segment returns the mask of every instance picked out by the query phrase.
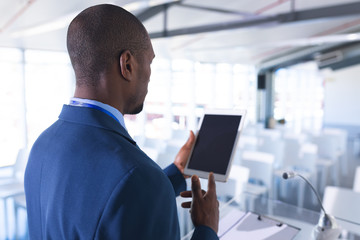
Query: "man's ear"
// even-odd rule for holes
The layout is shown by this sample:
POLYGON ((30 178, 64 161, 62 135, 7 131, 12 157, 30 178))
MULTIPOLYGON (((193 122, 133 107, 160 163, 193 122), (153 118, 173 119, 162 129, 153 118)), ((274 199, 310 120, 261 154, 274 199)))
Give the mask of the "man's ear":
POLYGON ((120 63, 120 72, 124 79, 128 81, 130 81, 132 78, 134 63, 134 57, 129 50, 125 50, 125 51, 121 53, 119 61, 120 63))

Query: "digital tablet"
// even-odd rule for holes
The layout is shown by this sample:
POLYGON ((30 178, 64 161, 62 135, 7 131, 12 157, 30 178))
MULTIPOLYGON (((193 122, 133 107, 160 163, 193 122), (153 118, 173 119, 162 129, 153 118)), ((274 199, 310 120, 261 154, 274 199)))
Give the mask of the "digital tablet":
POLYGON ((205 113, 200 122, 199 130, 196 135, 195 143, 184 170, 184 174, 190 176, 195 174, 203 178, 208 178, 209 172, 213 172, 216 181, 226 182, 229 174, 234 156, 237 143, 243 124, 246 113, 246 110, 205 110, 205 113))

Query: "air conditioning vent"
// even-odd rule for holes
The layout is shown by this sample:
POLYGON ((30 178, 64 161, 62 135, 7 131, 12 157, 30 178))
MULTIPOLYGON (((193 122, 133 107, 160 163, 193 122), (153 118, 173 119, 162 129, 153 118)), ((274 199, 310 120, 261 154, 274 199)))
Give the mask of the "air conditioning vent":
POLYGON ((338 50, 339 51, 335 51, 324 54, 319 55, 315 57, 315 61, 316 61, 319 67, 323 67, 329 65, 342 61, 344 58, 342 51, 338 50))

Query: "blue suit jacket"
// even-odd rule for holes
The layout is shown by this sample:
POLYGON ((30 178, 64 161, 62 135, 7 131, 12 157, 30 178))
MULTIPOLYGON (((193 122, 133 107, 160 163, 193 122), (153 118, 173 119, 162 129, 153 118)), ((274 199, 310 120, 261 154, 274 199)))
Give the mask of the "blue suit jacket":
MULTIPOLYGON (((101 111, 89 108, 64 105, 58 121, 42 133, 34 144, 31 151, 25 175, 25 189, 27 205, 29 230, 30 238, 35 240, 46 239, 134 239, 138 240, 145 239, 168 240, 180 238, 175 196, 187 187, 182 175, 173 164, 163 171, 141 151, 123 127, 111 117, 101 111)), ((195 229, 193 239, 218 239, 214 231, 206 226, 200 226, 195 229)))

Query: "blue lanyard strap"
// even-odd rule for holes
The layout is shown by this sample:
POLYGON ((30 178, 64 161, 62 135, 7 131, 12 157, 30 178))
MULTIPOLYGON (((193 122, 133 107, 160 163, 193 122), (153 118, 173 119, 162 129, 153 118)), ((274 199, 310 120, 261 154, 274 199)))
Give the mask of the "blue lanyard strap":
POLYGON ((100 111, 105 113, 110 116, 114 119, 121 124, 119 120, 110 112, 103 108, 96 105, 91 104, 87 103, 79 102, 80 101, 71 100, 70 103, 70 105, 75 106, 86 107, 95 109, 100 110, 100 111))

